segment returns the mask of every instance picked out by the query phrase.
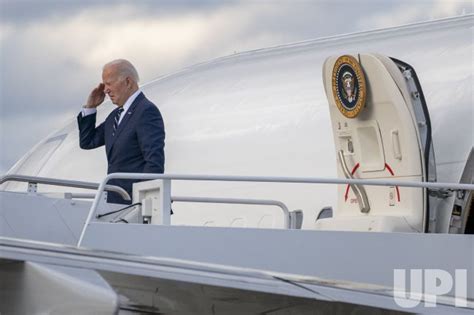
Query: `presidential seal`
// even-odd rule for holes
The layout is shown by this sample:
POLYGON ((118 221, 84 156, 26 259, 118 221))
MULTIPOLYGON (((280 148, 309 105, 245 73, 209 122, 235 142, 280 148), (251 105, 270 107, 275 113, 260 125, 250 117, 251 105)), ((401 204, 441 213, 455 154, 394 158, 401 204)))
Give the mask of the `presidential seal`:
POLYGON ((348 118, 353 118, 357 117, 365 105, 366 99, 366 83, 364 74, 360 65, 354 57, 347 55, 343 55, 336 60, 333 70, 332 77, 332 88, 337 107, 344 116, 348 118))

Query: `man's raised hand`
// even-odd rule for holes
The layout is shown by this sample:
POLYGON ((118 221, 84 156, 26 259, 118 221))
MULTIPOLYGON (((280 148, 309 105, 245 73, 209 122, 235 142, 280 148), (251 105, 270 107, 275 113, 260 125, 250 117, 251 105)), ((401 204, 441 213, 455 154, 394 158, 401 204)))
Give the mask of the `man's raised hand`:
POLYGON ((88 98, 87 103, 85 107, 90 108, 95 108, 102 104, 105 98, 104 88, 104 84, 100 83, 97 87, 92 90, 88 98))

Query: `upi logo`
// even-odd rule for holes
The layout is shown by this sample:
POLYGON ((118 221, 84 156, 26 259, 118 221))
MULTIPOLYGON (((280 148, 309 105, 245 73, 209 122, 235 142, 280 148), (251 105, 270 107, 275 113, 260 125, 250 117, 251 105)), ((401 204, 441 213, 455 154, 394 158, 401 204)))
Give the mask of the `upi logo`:
POLYGON ((394 299, 397 305, 404 308, 412 308, 418 306, 424 297, 424 307, 436 307, 438 298, 452 291, 454 285, 454 299, 456 307, 467 307, 467 269, 455 269, 454 280, 450 273, 444 270, 438 269, 410 269, 409 278, 409 288, 407 288, 407 276, 406 269, 394 269, 394 299))

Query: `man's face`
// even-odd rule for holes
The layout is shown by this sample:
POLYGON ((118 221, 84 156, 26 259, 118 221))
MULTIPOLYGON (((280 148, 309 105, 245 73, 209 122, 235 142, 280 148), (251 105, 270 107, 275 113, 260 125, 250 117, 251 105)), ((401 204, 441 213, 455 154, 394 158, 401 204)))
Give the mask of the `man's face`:
POLYGON ((118 75, 115 66, 109 66, 104 69, 102 75, 103 82, 104 86, 104 93, 106 93, 114 104, 118 106, 123 106, 129 97, 130 88, 128 83, 129 83, 127 78, 122 78, 118 75))

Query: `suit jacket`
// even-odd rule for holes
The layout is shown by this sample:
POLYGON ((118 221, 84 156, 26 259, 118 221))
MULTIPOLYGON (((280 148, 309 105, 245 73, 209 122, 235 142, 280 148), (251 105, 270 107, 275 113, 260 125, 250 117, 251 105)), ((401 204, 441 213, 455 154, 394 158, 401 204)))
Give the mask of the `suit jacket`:
MULTIPOLYGON (((93 149, 105 145, 108 164, 107 174, 119 172, 148 173, 164 173, 164 144, 165 134, 163 120, 160 112, 156 106, 145 97, 143 93, 140 93, 123 116, 114 136, 113 129, 114 121, 118 108, 112 111, 103 123, 96 127, 96 113, 83 117, 81 112, 77 117, 80 134, 80 148, 85 149, 93 149)), ((108 184, 117 185, 123 188, 132 196, 132 184, 140 180, 111 179, 108 184)), ((126 204, 131 202, 124 201, 117 193, 109 192, 107 202, 126 204)))

